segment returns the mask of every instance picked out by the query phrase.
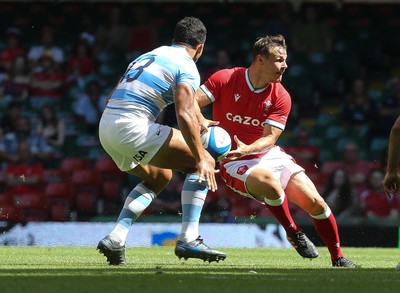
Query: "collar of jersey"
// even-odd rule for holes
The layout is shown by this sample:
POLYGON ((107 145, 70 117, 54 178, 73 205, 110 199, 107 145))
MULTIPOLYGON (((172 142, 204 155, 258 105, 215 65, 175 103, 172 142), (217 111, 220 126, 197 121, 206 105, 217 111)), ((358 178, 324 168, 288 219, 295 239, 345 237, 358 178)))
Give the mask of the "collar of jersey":
POLYGON ((189 53, 185 50, 185 47, 174 44, 173 44, 171 45, 170 46, 170 47, 177 48, 181 49, 186 55, 190 57, 189 53))
POLYGON ((254 87, 249 77, 249 71, 250 70, 246 69, 245 74, 246 81, 251 91, 253 91, 255 93, 260 93, 266 89, 269 85, 269 83, 267 86, 260 88, 258 88, 258 89, 254 87))

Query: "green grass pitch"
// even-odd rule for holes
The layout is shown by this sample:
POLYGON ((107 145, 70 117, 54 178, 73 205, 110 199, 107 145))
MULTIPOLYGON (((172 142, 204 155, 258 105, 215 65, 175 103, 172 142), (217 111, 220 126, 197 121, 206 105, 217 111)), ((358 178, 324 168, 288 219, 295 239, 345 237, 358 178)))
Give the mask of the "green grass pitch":
POLYGON ((128 265, 124 267, 112 267, 107 264, 104 257, 93 248, 81 247, 0 247, 0 293, 13 292, 147 292, 277 292, 400 292, 400 271, 396 271, 395 267, 400 260, 400 253, 399 249, 367 248, 344 248, 344 253, 361 267, 354 269, 331 268, 327 248, 320 248, 320 257, 311 261, 302 258, 292 249, 254 248, 222 249, 229 254, 225 261, 209 263, 196 259, 180 260, 174 255, 172 247, 128 248, 126 252, 128 265))

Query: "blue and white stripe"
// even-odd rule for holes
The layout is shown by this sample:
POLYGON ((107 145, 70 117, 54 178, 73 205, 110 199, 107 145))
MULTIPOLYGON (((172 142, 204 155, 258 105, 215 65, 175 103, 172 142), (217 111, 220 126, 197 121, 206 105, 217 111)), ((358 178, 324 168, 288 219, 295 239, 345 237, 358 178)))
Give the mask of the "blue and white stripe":
POLYGON ((148 53, 142 55, 129 64, 128 68, 111 96, 107 108, 120 109, 122 112, 134 109, 144 111, 153 121, 166 106, 174 102, 173 96, 176 90, 177 85, 181 83, 186 83, 190 85, 195 93, 200 85, 200 76, 195 63, 183 47, 173 45, 171 46, 162 46, 148 53))
POLYGON ((141 214, 151 203, 156 196, 154 192, 153 192, 142 184, 138 184, 130 193, 125 201, 124 206, 118 218, 117 223, 129 229, 131 226, 141 214))

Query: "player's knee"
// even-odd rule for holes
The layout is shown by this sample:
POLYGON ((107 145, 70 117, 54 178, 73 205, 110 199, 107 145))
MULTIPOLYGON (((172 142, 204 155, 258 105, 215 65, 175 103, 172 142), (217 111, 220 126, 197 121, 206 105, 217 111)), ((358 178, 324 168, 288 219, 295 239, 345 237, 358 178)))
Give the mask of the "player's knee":
POLYGON ((253 194, 251 195, 256 201, 260 201, 258 202, 264 203, 264 198, 268 198, 266 196, 262 195, 253 194))
POLYGON ((155 177, 155 181, 159 183, 159 185, 164 187, 168 185, 168 184, 171 180, 173 176, 173 172, 170 170, 166 170, 166 169, 162 171, 164 172, 160 172, 156 178, 155 177))
POLYGON ((321 198, 320 199, 316 198, 318 199, 314 199, 312 203, 312 209, 311 214, 315 214, 314 215, 323 213, 326 209, 327 205, 325 201, 321 198))
POLYGON ((248 177, 246 184, 248 190, 253 197, 258 200, 263 201, 264 198, 269 199, 275 199, 279 198, 280 194, 282 193, 280 179, 272 172, 265 170, 266 171, 254 173, 248 177))
POLYGON ((172 178, 173 174, 172 170, 166 169, 160 169, 160 170, 151 174, 149 174, 143 178, 143 183, 156 194, 160 193, 168 184, 172 178))

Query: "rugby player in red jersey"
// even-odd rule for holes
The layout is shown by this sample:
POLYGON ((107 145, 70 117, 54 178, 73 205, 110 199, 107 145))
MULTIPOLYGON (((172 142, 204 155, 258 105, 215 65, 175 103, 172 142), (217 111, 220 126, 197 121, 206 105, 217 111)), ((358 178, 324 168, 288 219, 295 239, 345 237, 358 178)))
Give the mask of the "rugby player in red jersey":
POLYGON ((198 118, 202 127, 218 124, 230 133, 233 142, 232 149, 226 158, 220 163, 220 174, 227 185, 239 194, 255 199, 265 204, 268 209, 285 229, 289 241, 301 256, 308 258, 316 258, 319 254, 318 250, 302 231, 292 218, 288 205, 288 200, 299 206, 309 214, 313 220, 316 230, 328 247, 333 267, 356 267, 353 262, 344 257, 340 247, 340 240, 336 220, 330 209, 318 192, 313 183, 298 164, 275 143, 284 130, 291 108, 291 97, 281 83, 283 74, 287 67, 286 61, 287 57, 286 44, 283 35, 261 37, 254 43, 252 63, 249 68, 239 67, 221 70, 212 75, 200 88, 195 95, 200 107, 213 103, 213 121, 208 120, 203 117, 198 109, 198 118))

